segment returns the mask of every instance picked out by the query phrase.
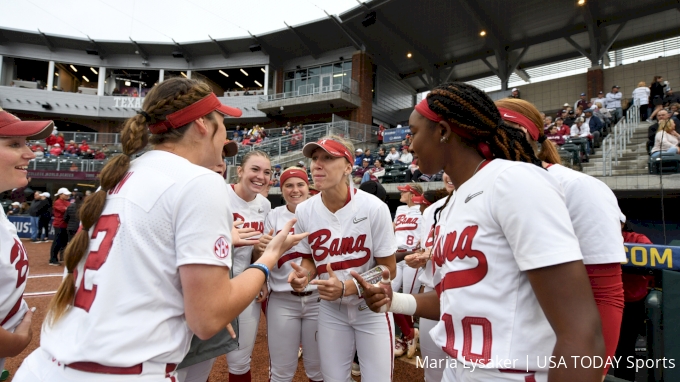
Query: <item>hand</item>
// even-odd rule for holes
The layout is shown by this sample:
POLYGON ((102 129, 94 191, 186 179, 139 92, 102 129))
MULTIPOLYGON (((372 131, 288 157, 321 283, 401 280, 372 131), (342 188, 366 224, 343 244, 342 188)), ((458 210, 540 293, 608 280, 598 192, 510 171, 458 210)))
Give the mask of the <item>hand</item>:
POLYGON ((291 266, 293 269, 288 278, 289 283, 295 292, 304 292, 309 282, 308 271, 304 268, 294 262, 290 262, 291 266))
POLYGON ((227 324, 226 328, 228 331, 232 339, 236 339, 236 335, 234 330, 230 322, 229 324, 227 324))
POLYGON ((342 297, 343 289, 344 289, 343 282, 338 279, 331 267, 331 263, 327 263, 327 269, 329 276, 329 280, 320 280, 316 279, 310 282, 314 285, 317 285, 319 293, 319 297, 324 300, 330 301, 334 301, 342 297))
POLYGON ((245 222, 238 220, 234 221, 232 231, 232 246, 244 246, 257 245, 260 241, 256 239, 252 240, 246 240, 251 237, 256 236, 260 233, 253 228, 237 228, 245 222))
POLYGON ((281 230, 268 244, 261 258, 264 257, 269 257, 273 256, 277 261, 281 256, 281 255, 297 244, 310 234, 308 232, 290 235, 288 234, 297 220, 295 217, 285 224, 281 230))
POLYGON ((257 298, 256 299, 256 303, 260 303, 266 300, 268 296, 269 291, 266 283, 263 283, 261 290, 257 298))
POLYGON ((417 252, 406 256, 404 260, 409 267, 417 269, 426 265, 430 257, 431 250, 428 249, 423 251, 417 252))
POLYGON ((259 239, 259 243, 255 245, 255 249, 256 249, 260 252, 264 252, 269 242, 272 240, 274 231, 272 228, 268 234, 266 234, 262 235, 259 239))
MULTIPOLYGON (((357 281, 363 289, 363 298, 367 305, 373 312, 380 313, 381 307, 390 303, 392 295, 388 295, 384 289, 377 285, 368 284, 358 273, 352 270, 350 273, 357 281)), ((383 270, 383 278, 389 279, 390 275, 389 270, 383 270)))
POLYGON ((30 308, 26 313, 23 318, 21 322, 16 328, 14 332, 14 335, 22 337, 24 341, 24 348, 29 344, 32 339, 32 328, 31 330, 32 316, 35 308, 30 308))

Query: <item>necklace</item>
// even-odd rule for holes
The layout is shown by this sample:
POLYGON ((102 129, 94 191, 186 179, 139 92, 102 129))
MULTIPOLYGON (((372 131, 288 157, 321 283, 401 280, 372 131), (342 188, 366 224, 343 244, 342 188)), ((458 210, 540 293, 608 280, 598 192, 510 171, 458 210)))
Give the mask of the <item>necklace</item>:
POLYGON ((472 176, 474 176, 479 169, 482 163, 483 163, 487 160, 485 159, 483 159, 477 166, 472 176))

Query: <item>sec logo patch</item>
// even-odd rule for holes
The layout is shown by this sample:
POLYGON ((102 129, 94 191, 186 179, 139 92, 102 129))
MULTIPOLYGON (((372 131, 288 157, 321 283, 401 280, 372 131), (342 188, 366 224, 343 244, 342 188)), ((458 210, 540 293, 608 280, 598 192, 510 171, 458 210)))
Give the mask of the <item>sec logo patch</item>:
POLYGON ((223 237, 219 237, 215 243, 214 248, 214 252, 216 256, 220 259, 222 259, 226 258, 229 254, 229 244, 225 238, 223 237))

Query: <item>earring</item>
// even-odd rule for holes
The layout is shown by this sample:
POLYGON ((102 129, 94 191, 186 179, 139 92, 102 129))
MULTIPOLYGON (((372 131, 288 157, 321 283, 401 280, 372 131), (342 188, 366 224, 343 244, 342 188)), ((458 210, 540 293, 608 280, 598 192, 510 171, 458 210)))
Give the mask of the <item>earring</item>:
POLYGON ((448 137, 443 136, 440 140, 441 143, 448 143, 448 137))

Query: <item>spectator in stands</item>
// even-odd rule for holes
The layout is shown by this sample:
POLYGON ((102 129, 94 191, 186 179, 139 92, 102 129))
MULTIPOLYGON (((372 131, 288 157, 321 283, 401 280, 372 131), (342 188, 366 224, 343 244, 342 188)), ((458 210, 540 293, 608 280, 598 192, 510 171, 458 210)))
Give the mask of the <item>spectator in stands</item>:
POLYGON ((615 84, 612 88, 611 92, 606 95, 606 102, 605 107, 610 110, 613 114, 613 123, 615 124, 622 118, 623 114, 621 102, 622 98, 622 93, 620 93, 620 87, 615 84))
POLYGON ((557 146, 561 146, 565 143, 565 139, 563 134, 560 133, 557 126, 553 125, 549 127, 548 132, 546 135, 547 139, 557 146))
POLYGON ((354 166, 356 168, 363 166, 362 165, 363 157, 364 159, 363 151, 361 148, 357 148, 355 151, 354 166))
POLYGON ((274 183, 273 185, 276 187, 280 187, 280 182, 281 170, 282 168, 280 164, 278 164, 274 166, 274 171, 272 174, 272 179, 274 183))
POLYGON ((677 118, 680 114, 680 103, 672 103, 669 108, 670 109, 669 112, 672 117, 676 117, 677 118))
POLYGON ((81 152, 86 152, 91 149, 90 148, 90 147, 86 140, 84 140, 80 143, 82 144, 79 146, 81 152))
POLYGON ((604 122, 606 126, 610 126, 611 124, 612 116, 609 110, 603 107, 603 104, 600 102, 595 102, 594 105, 593 109, 594 111, 594 115, 604 122))
POLYGON ((593 137, 593 142, 595 147, 600 147, 600 141, 603 134, 604 124, 600 119, 593 115, 593 109, 588 109, 584 111, 584 122, 589 128, 590 133, 593 137))
POLYGON ((94 155, 94 159, 98 160, 102 160, 106 158, 106 154, 102 151, 97 150, 94 155))
POLYGON ((84 153, 82 157, 84 159, 94 159, 94 154, 92 149, 88 149, 87 152, 84 153))
POLYGON ((575 112, 572 110, 568 110, 566 119, 565 117, 564 120, 564 124, 568 126, 572 126, 574 123, 576 119, 575 112))
POLYGON ((511 96, 510 94, 509 98, 515 98, 519 99, 521 98, 519 90, 517 88, 513 88, 511 91, 511 96))
POLYGON ((39 145, 37 149, 34 153, 37 159, 38 158, 44 158, 44 152, 42 147, 40 146, 39 145))
POLYGON ((397 152, 396 147, 392 146, 390 149, 390 153, 386 155, 385 162, 390 163, 397 163, 399 160, 400 156, 401 155, 397 152))
POLYGON ((369 164, 370 162, 372 164, 375 160, 375 156, 371 153, 371 149, 367 147, 364 153, 364 158, 369 160, 369 164))
POLYGON ((59 145, 63 148, 65 147, 65 143, 64 134, 62 133, 58 133, 56 137, 56 143, 61 144, 59 145))
POLYGON ((287 122, 283 129, 283 131, 287 134, 291 132, 293 128, 290 121, 288 122, 287 122))
POLYGON ((376 155, 376 159, 381 161, 383 164, 387 155, 383 146, 378 149, 378 153, 376 155))
POLYGON ((238 131, 234 131, 232 135, 232 140, 238 143, 241 143, 242 141, 242 137, 239 133, 238 131))
POLYGON ((652 122, 655 118, 658 113, 663 107, 663 100, 665 93, 665 89, 668 85, 668 81, 663 81, 663 76, 655 76, 650 86, 650 103, 653 105, 654 109, 650 117, 646 122, 652 122))
POLYGON ((680 103, 680 96, 676 96, 671 88, 666 89, 666 95, 663 100, 664 105, 670 107, 674 104, 680 103))
POLYGON ((300 167, 302 169, 306 172, 308 171, 306 164, 304 161, 305 160, 300 160, 297 165, 297 167, 300 167))
POLYGON ((7 215, 19 215, 21 212, 21 203, 17 202, 12 202, 14 203, 11 203, 10 207, 7 213, 7 215))
POLYGON ((77 165, 75 164, 77 163, 72 163, 69 169, 69 171, 75 172, 79 171, 79 169, 77 165))
POLYGON ((61 145, 59 143, 55 143, 51 150, 50 151, 50 155, 53 156, 60 156, 62 153, 61 145))
POLYGON ((580 106, 582 110, 584 110, 588 108, 588 103, 586 95, 586 93, 581 93, 580 96, 579 100, 577 100, 574 104, 574 109, 578 109, 579 107, 580 106))
POLYGON ((645 81, 641 81, 632 93, 633 102, 638 102, 639 104, 640 120, 646 120, 648 115, 647 113, 650 96, 650 89, 646 85, 645 81))
POLYGON ((46 138, 45 137, 46 144, 48 147, 52 146, 57 143, 58 132, 55 128, 55 130, 53 130, 51 135, 46 138))
POLYGON ((30 146, 30 147, 33 152, 37 151, 39 149, 37 148, 42 148, 42 147, 39 143, 35 142, 30 146))
POLYGON ((298 129, 293 129, 291 139, 290 141, 291 145, 291 150, 298 150, 302 148, 303 135, 301 133, 298 129))
POLYGON ((586 138, 586 151, 588 154, 592 154, 592 143, 591 145, 592 136, 590 133, 589 126, 583 122, 585 122, 584 118, 580 118, 576 119, 574 124, 571 128, 571 137, 586 138))
POLYGON ((407 146, 403 146, 402 149, 402 153, 398 161, 404 164, 411 164, 413 160, 413 156, 409 151, 409 147, 407 146))
MULTIPOLYGON (((656 132, 657 133, 659 129, 659 122, 670 119, 671 117, 667 110, 662 109, 657 115, 658 122, 655 123, 649 126, 648 130, 648 134, 647 149, 648 154, 651 154, 651 150, 655 143, 656 132)), ((678 123, 675 124, 678 125, 678 123)))
POLYGON ((354 170, 352 176, 353 180, 355 184, 361 184, 364 174, 368 172, 370 168, 370 160, 367 158, 363 158, 361 164, 362 162, 362 165, 354 170))
POLYGON ((381 146, 383 143, 384 134, 385 128, 382 123, 379 126, 379 129, 377 133, 377 138, 378 146, 381 146))
POLYGON ((544 122, 544 130, 546 130, 551 126, 553 125, 553 118, 550 116, 545 116, 543 120, 544 122))
POLYGON ((593 105, 594 104, 600 102, 598 103, 601 103, 600 109, 601 108, 606 104, 606 98, 604 93, 601 89, 598 93, 597 97, 592 100, 593 105))
POLYGON ((380 182, 386 171, 382 164, 381 160, 377 159, 374 162, 374 166, 364 173, 361 182, 362 184, 367 181, 373 180, 374 181, 380 182))
POLYGON ((663 120, 658 122, 659 128, 655 136, 654 146, 651 151, 651 157, 655 158, 660 156, 661 152, 674 154, 678 154, 678 143, 680 143, 680 135, 675 130, 675 123, 671 119, 667 120, 663 120))

